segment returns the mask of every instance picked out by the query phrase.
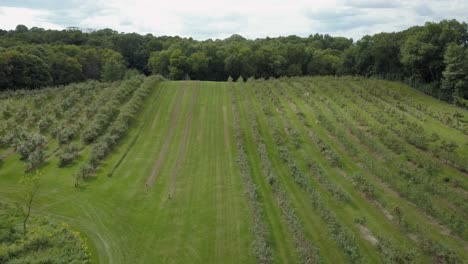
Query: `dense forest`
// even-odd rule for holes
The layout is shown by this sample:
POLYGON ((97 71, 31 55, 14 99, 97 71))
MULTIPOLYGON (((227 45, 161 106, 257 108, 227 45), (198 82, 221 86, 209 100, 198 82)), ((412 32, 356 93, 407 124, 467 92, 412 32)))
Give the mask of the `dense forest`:
POLYGON ((261 78, 288 76, 317 75, 358 75, 406 82, 412 86, 440 99, 460 105, 467 105, 468 93, 468 24, 455 20, 443 20, 437 23, 428 22, 423 26, 415 26, 400 32, 386 33, 365 36, 356 42, 348 38, 317 34, 306 37, 291 36, 250 40, 237 34, 225 39, 197 41, 191 38, 145 35, 133 33, 122 33, 109 29, 103 29, 88 33, 74 28, 63 30, 47 30, 35 27, 29 29, 23 25, 18 25, 15 30, 0 30, 0 90, 34 88, 51 85, 61 85, 91 79, 98 79, 110 81, 122 79, 127 69, 147 74, 159 74, 170 79, 225 80, 230 76, 237 80, 238 76, 261 78))

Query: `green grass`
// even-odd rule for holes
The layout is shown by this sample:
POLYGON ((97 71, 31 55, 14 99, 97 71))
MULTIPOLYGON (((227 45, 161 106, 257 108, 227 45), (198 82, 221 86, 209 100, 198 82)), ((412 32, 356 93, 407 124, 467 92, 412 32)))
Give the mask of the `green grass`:
MULTIPOLYGON (((90 155, 90 147, 85 148, 80 158, 71 166, 58 169, 55 155, 40 167, 42 173, 40 193, 34 205, 34 215, 45 215, 67 223, 88 237, 93 263, 255 263, 253 215, 240 171, 234 130, 232 104, 236 104, 240 130, 244 136, 249 168, 263 212, 262 218, 267 229, 267 243, 275 263, 298 263, 301 259, 296 231, 300 232, 305 241, 316 248, 323 263, 352 262, 343 249, 342 238, 334 234, 320 208, 328 210, 351 239, 363 262, 380 263, 386 258, 371 239, 387 238, 415 253, 414 262, 429 263, 433 256, 420 243, 422 232, 433 242, 442 243, 452 250, 464 261, 468 259, 466 238, 441 216, 420 208, 413 198, 402 195, 405 182, 392 162, 383 161, 379 155, 388 155, 411 169, 415 166, 406 160, 422 156, 441 166, 441 172, 433 179, 440 192, 431 196, 431 202, 440 210, 451 211, 459 217, 467 217, 466 204, 468 199, 466 172, 435 157, 431 149, 421 150, 399 138, 404 147, 404 154, 394 154, 371 130, 376 127, 392 132, 390 127, 379 124, 372 114, 384 106, 423 126, 426 134, 439 133, 441 138, 455 141, 459 146, 457 152, 460 158, 468 159, 467 137, 461 130, 432 116, 429 111, 447 116, 459 111, 467 119, 468 111, 437 101, 400 84, 382 81, 344 78, 319 77, 233 83, 188 81, 162 82, 152 89, 128 134, 97 170, 96 177, 75 188, 73 174, 90 155), (270 183, 262 164, 258 139, 265 143, 268 158, 278 178, 278 188, 285 192, 283 197, 270 183), (320 165, 328 182, 350 197, 348 202, 340 201, 307 165, 312 161, 320 165), (358 171, 374 186, 377 199, 367 197, 352 183, 351 176, 358 171), (341 160, 342 168, 334 167, 310 137, 311 132, 321 139, 341 160), (307 188, 298 184, 289 165, 282 160, 281 149, 287 150, 307 182, 307 188), (397 224, 393 210, 397 206, 402 210, 408 227, 397 224), (352 126, 366 135, 367 141, 362 141, 351 132, 352 126), (280 207, 280 199, 286 199, 292 207, 285 211, 280 207), (352 113, 357 111, 369 126, 362 126, 352 113), (377 172, 388 171, 396 175, 391 181, 377 172), (459 180, 459 186, 442 182, 445 177, 459 180), (351 155, 345 145, 353 145, 360 155, 351 155), (293 214, 299 224, 293 228, 287 214, 293 214), (296 147, 290 129, 295 131, 301 145, 296 147), (354 221, 358 218, 366 218, 365 229, 354 221), (275 132, 284 139, 281 146, 275 143, 275 132), (378 170, 370 170, 365 166, 370 159, 378 170), (408 104, 406 111, 396 107, 399 101, 408 104), (314 197, 320 198, 322 208, 315 205, 314 197), (371 142, 376 142, 379 153, 372 149, 371 142), (319 121, 326 118, 332 128, 319 121), (253 131, 252 124, 258 124, 258 132, 253 131), (426 110, 417 108, 417 104, 424 105, 426 110), (153 173, 154 182, 148 180, 153 173), (315 196, 306 190, 314 190, 315 196), (107 174, 114 169, 112 177, 107 174), (339 131, 344 137, 336 136, 339 131)), ((24 165, 16 153, 0 163, 0 197, 13 204, 19 198, 24 165)), ((47 148, 48 154, 58 146, 53 141, 47 148)), ((0 148, 0 156, 9 152, 10 148, 0 148)), ((389 113, 383 112, 386 118, 395 119, 389 113)))

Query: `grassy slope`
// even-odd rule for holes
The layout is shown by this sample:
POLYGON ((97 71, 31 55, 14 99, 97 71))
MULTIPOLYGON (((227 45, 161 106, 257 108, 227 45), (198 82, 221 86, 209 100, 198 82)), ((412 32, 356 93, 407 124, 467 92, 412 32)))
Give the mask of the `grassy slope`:
MULTIPOLYGON (((94 262, 107 263, 151 263, 157 260, 166 263, 251 263, 256 260, 251 251, 252 235, 252 217, 236 161, 237 156, 232 127, 231 94, 228 83, 202 82, 164 82, 153 90, 128 136, 97 172, 97 178, 78 190, 73 187, 72 175, 77 165, 58 170, 56 157, 41 167, 43 174, 41 191, 34 213, 51 215, 68 222, 90 238, 94 262), (126 156, 110 178, 106 175, 128 149, 126 156), (154 183, 147 186, 148 178, 156 170, 154 183)), ((354 219, 365 216, 371 235, 393 238, 418 252, 417 261, 426 262, 431 259, 423 255, 409 235, 388 218, 386 211, 367 200, 352 184, 348 176, 361 169, 354 158, 348 155, 336 138, 315 121, 319 113, 302 98, 288 92, 290 98, 284 98, 276 88, 274 95, 279 98, 283 111, 273 111, 273 118, 282 132, 287 127, 294 128, 303 142, 302 147, 296 150, 285 131, 286 145, 300 168, 320 195, 329 210, 334 212, 339 223, 347 227, 356 239, 356 244, 365 261, 372 263, 381 261, 381 257, 374 246, 362 235, 354 219), (351 203, 338 202, 306 167, 309 159, 322 165, 326 177, 350 196, 351 203), (331 166, 308 136, 309 129, 337 152, 343 163, 342 170, 331 166), (295 113, 295 108, 300 109, 311 126, 306 128, 295 113)), ((265 115, 251 88, 256 84, 247 83, 237 90, 240 125, 246 139, 246 148, 253 179, 257 186, 264 213, 264 218, 269 231, 268 241, 273 251, 273 257, 278 263, 297 262, 299 258, 291 231, 275 200, 275 195, 262 170, 255 140, 249 121, 249 111, 253 111, 272 164, 301 224, 306 238, 319 249, 320 256, 328 263, 344 262, 347 258, 330 234, 325 222, 318 214, 309 197, 294 181, 287 166, 281 160, 265 115)), ((408 221, 427 231, 432 239, 442 241, 466 258, 467 242, 448 234, 421 210, 381 183, 378 178, 367 171, 362 171, 367 179, 376 186, 376 191, 389 208, 397 205, 404 211, 408 221)), ((0 164, 0 196, 14 202, 18 194, 18 179, 22 176, 23 166, 16 154, 0 164)), ((427 117, 427 121, 419 121, 429 132, 437 131, 445 138, 451 138, 461 145, 460 155, 466 155, 466 136, 433 118, 427 117)), ((429 104, 435 111, 452 112, 455 108, 393 83, 381 82, 386 86, 403 90, 401 94, 409 94, 423 104, 429 104)), ((316 103, 318 109, 338 126, 327 106, 317 98, 316 103)), ((451 173, 465 185, 465 175, 445 165, 443 173, 451 173)), ((349 139, 371 158, 374 154, 350 135, 349 139)), ((332 79, 316 78, 319 87, 326 89, 332 79)), ((282 85, 282 89, 291 90, 302 82, 282 85)), ((351 109, 360 109, 347 100, 351 109)), ((326 97, 333 97, 328 91, 322 93, 326 97)), ((396 103, 389 98, 387 104, 396 103)))

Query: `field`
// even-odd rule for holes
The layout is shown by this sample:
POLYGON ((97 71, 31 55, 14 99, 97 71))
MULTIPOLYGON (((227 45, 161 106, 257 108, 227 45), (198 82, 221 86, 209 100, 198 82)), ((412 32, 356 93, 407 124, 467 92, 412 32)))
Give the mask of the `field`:
POLYGON ((308 77, 239 82, 159 81, 150 78, 137 77, 113 84, 84 84, 82 88, 70 87, 61 91, 47 90, 28 95, 1 95, 0 110, 14 114, 0 115, 0 136, 8 139, 12 119, 24 129, 44 137, 35 149, 43 152, 39 163, 28 157, 24 162, 14 150, 12 140, 0 144, 0 198, 13 204, 20 198, 20 179, 26 171, 41 170, 39 195, 34 204, 33 214, 49 216, 69 224, 89 239, 93 263, 296 263, 460 263, 468 261, 468 111, 439 101, 398 83, 360 78, 308 77), (64 127, 76 126, 74 133, 63 142, 54 129, 37 125, 43 119, 42 112, 53 113, 55 105, 63 105, 64 116, 56 117, 64 127), (75 142, 78 146, 72 159, 60 166, 63 156, 75 142), (134 109, 124 123, 128 129, 116 130, 126 108, 134 109), (117 100, 115 107, 119 112, 105 108, 108 97, 117 100), (98 118, 105 113, 112 113, 110 119, 98 118), (102 125, 94 135, 90 127, 102 125), (122 131, 117 138, 112 137, 115 131, 122 131), (70 105, 63 102, 72 97, 70 105))

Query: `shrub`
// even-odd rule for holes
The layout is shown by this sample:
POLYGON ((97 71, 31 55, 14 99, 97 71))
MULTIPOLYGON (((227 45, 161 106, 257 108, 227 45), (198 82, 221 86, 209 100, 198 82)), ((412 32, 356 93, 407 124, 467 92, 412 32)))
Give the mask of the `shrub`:
POLYGON ((78 179, 82 179, 85 180, 89 178, 93 175, 95 168, 92 164, 83 164, 78 170, 76 174, 76 176, 78 179))
POLYGON ((86 240, 77 232, 70 229, 68 225, 54 222, 45 217, 32 216, 29 224, 34 231, 25 236, 21 227, 17 224, 21 219, 21 214, 12 207, 4 203, 0 203, 0 263, 89 263, 89 253, 87 250, 86 240))
POLYGON ((52 118, 49 116, 45 116, 45 117, 39 120, 38 125, 39 131, 42 133, 46 132, 51 126, 53 122, 52 118))
POLYGON ((109 145, 105 142, 101 141, 101 142, 96 143, 92 149, 90 157, 90 159, 89 159, 91 164, 97 165, 100 160, 108 153, 109 149, 109 145))
POLYGON ((35 168, 36 167, 44 160, 45 156, 44 152, 42 148, 37 148, 31 153, 29 155, 26 162, 26 170, 29 171, 35 168))
POLYGON ((8 104, 2 109, 2 115, 3 119, 7 120, 8 119, 13 116, 13 111, 12 107, 8 104))
POLYGON ((63 167, 73 162, 74 159, 79 156, 79 154, 81 146, 77 143, 72 143, 62 148, 60 152, 57 154, 59 161, 58 167, 63 167))
POLYGON ((361 217, 356 217, 354 220, 355 223, 365 226, 367 222, 366 218, 363 216, 359 216, 361 217))
POLYGON ((31 134, 27 132, 21 132, 21 133, 14 138, 13 137, 14 145, 16 151, 20 156, 21 161, 22 160, 27 160, 30 155, 37 149, 42 147, 45 143, 46 142, 44 137, 40 135, 32 134, 31 134))
POLYGON ((416 254, 412 249, 409 249, 386 238, 380 237, 378 239, 379 243, 377 245, 378 250, 380 251, 384 259, 384 263, 391 264, 403 264, 412 263, 416 254))
POLYGON ((375 191, 374 186, 365 179, 362 174, 357 172, 357 173, 352 174, 352 181, 353 185, 366 195, 367 197, 371 198, 375 198, 375 191))
POLYGON ((418 237, 418 246, 421 247, 423 252, 433 257, 435 263, 454 264, 463 263, 460 257, 451 249, 446 245, 440 242, 431 240, 426 234, 420 234, 418 237))
POLYGON ((61 145, 66 144, 73 140, 76 135, 78 132, 78 128, 75 126, 67 126, 62 124, 55 132, 55 135, 56 139, 61 145))

